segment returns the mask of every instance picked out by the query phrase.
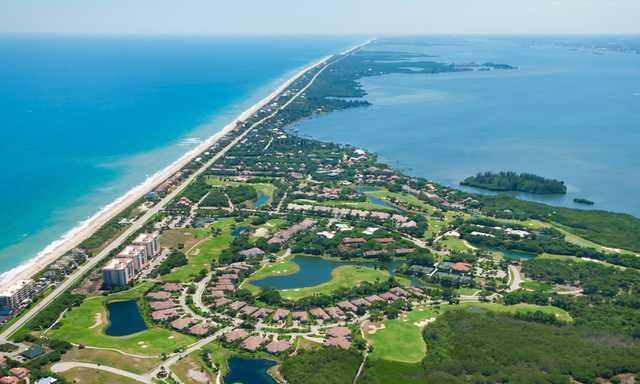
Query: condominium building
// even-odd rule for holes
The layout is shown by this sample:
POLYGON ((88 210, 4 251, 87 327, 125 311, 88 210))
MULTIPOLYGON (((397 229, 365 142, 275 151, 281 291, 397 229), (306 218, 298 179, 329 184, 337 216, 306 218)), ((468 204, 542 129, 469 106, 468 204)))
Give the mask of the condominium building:
POLYGON ((146 258, 150 259, 156 256, 160 252, 159 237, 158 233, 144 233, 137 236, 135 240, 133 241, 133 245, 141 246, 145 247, 146 251, 146 258))
POLYGON ((135 273, 134 270, 132 258, 120 258, 116 257, 108 261, 102 269, 103 279, 103 284, 105 288, 125 287, 133 278, 135 273))
POLYGON ((35 292, 34 281, 30 279, 28 280, 21 280, 6 288, 0 293, 0 307, 12 309, 16 309, 27 300, 33 296, 35 292))
POLYGON ((125 247, 121 252, 116 255, 116 258, 128 258, 132 260, 133 264, 134 273, 138 273, 146 265, 147 259, 147 254, 145 246, 132 245, 125 247))

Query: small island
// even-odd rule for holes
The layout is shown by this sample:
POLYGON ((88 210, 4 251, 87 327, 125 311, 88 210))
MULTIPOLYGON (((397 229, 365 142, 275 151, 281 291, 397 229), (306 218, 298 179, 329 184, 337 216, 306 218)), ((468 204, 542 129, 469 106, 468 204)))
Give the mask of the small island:
POLYGON ((574 203, 588 205, 592 205, 596 204, 592 201, 585 198, 575 198, 573 199, 574 203))
POLYGON ((537 175, 526 173, 518 173, 509 171, 496 173, 491 172, 479 173, 477 175, 468 177, 461 182, 460 185, 468 186, 495 191, 514 191, 538 194, 566 194, 567 189, 563 182, 555 179, 547 179, 537 175))

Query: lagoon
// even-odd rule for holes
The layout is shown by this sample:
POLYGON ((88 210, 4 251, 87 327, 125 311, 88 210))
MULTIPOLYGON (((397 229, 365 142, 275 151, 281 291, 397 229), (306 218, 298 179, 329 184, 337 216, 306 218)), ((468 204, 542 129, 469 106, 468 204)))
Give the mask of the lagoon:
POLYGON ((109 325, 105 332, 108 336, 127 336, 147 329, 146 325, 135 300, 130 300, 126 301, 123 301, 108 303, 107 308, 109 320, 109 325))
MULTIPOLYGON (((419 45, 375 44, 367 49, 418 52, 437 56, 429 60, 462 63, 500 62, 516 66, 517 70, 450 73, 431 75, 395 74, 362 79, 362 85, 372 106, 325 114, 300 122, 294 129, 302 134, 322 140, 354 145, 378 153, 382 160, 412 175, 420 176, 454 187, 481 193, 486 192, 458 186, 461 180, 478 172, 509 170, 532 173, 565 181, 569 192, 563 196, 516 195, 521 198, 580 209, 603 209, 640 215, 640 199, 636 198, 640 183, 640 159, 636 154, 640 139, 640 96, 640 54, 606 49, 594 55, 589 38, 461 37, 429 37, 419 45), (588 198, 596 203, 592 208, 574 203, 574 197, 588 198)), ((619 41, 624 37, 601 38, 619 41)), ((639 37, 627 37, 628 40, 639 41, 639 37)))

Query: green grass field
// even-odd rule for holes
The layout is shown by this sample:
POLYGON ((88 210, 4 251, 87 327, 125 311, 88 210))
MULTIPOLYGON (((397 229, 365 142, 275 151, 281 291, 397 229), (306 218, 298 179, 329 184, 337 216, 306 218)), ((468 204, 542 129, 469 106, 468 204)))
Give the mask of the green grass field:
MULTIPOLYGON (((231 228, 235 221, 231 218, 224 218, 212 224, 211 228, 217 228, 222 231, 220 235, 212 238, 200 238, 200 241, 195 243, 190 249, 186 249, 187 251, 188 264, 177 268, 170 273, 161 277, 161 281, 185 282, 194 278, 203 268, 209 271, 212 261, 217 260, 222 251, 228 247, 234 239, 231 233, 231 228)), ((211 234, 210 230, 206 230, 206 233, 211 234)))
POLYGON ((138 299, 149 288, 149 284, 142 284, 128 291, 107 296, 97 296, 88 298, 78 307, 67 312, 63 318, 60 327, 50 331, 49 336, 51 338, 88 346, 107 348, 113 348, 121 351, 148 356, 156 356, 162 353, 168 353, 192 343, 196 339, 163 328, 152 326, 145 330, 128 336, 118 337, 107 336, 104 331, 108 326, 108 316, 105 304, 112 301, 138 299))
POLYGON ((465 243, 463 240, 453 237, 449 237, 440 241, 437 243, 443 246, 452 251, 457 251, 464 252, 469 250, 470 249, 465 243))
POLYGON ((377 191, 367 192, 367 194, 383 199, 388 200, 392 198, 399 202, 407 205, 416 207, 421 211, 428 214, 432 214, 435 210, 434 207, 420 200, 415 196, 411 194, 404 192, 391 192, 386 189, 381 189, 377 191))
POLYGON ((335 290, 343 287, 347 288, 354 287, 366 281, 372 283, 378 280, 386 280, 389 276, 389 272, 360 266, 346 265, 334 269, 332 272, 332 277, 330 281, 316 286, 302 288, 279 290, 284 299, 296 300, 316 294, 329 294, 335 290))
POLYGON ((74 348, 63 355, 61 361, 78 362, 84 362, 115 367, 135 373, 142 374, 151 371, 161 363, 161 360, 157 358, 141 358, 123 355, 115 351, 91 349, 87 348, 82 349, 74 348))
POLYGON ((84 368, 73 368, 60 374, 68 383, 81 383, 104 384, 139 384, 139 382, 135 380, 122 376, 99 370, 84 368))
POLYGON ((422 307, 418 307, 398 319, 383 321, 385 328, 377 331, 372 334, 365 333, 367 339, 371 342, 374 347, 373 352, 369 355, 373 359, 380 359, 408 363, 418 363, 424 358, 427 348, 421 333, 421 328, 417 323, 436 316, 436 312, 427 308, 422 307))

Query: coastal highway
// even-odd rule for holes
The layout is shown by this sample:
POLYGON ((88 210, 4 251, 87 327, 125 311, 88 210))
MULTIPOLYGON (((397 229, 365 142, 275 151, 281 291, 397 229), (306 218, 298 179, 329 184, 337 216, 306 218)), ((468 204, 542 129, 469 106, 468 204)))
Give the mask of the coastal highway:
POLYGON ((370 43, 369 41, 344 52, 343 56, 327 64, 328 57, 306 68, 293 77, 287 82, 289 86, 309 71, 321 65, 325 64, 309 81, 305 86, 296 93, 285 103, 271 114, 259 120, 239 135, 211 158, 181 184, 134 222, 119 236, 108 244, 103 250, 73 272, 48 295, 43 298, 19 318, 0 333, 0 342, 5 342, 19 329, 26 324, 37 314, 45 308, 59 296, 88 273, 102 261, 114 250, 125 242, 129 237, 142 228, 151 217, 158 213, 170 202, 182 192, 189 184, 242 140, 254 129, 265 121, 270 119, 289 105, 310 87, 326 68, 370 43))

